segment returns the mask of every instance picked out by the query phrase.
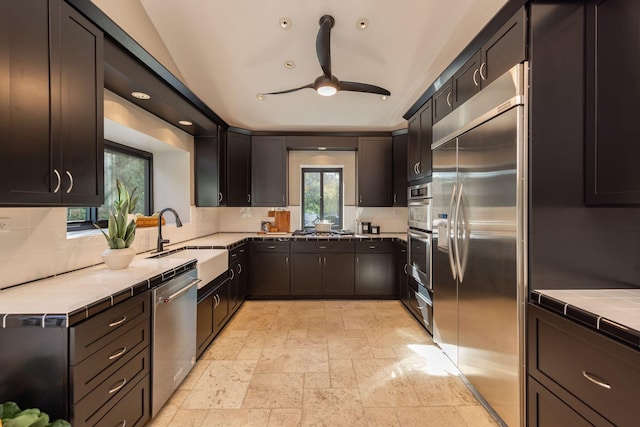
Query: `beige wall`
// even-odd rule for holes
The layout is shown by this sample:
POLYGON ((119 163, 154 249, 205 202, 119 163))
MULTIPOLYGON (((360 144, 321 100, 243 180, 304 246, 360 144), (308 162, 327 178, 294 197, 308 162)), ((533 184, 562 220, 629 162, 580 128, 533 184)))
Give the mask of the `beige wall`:
POLYGON ((356 151, 289 151, 289 206, 299 206, 301 202, 301 168, 304 166, 328 166, 343 167, 344 203, 345 206, 354 206, 356 198, 355 192, 356 186, 356 151))

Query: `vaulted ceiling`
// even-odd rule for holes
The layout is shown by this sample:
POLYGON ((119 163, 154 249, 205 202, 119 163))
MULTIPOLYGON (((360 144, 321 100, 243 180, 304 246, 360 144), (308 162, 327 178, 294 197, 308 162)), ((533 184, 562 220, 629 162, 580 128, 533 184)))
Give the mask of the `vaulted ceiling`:
MULTIPOLYGON (((163 45, 159 59, 182 80, 194 93, 229 124, 253 130, 340 131, 357 130, 394 130, 407 126, 402 116, 504 4, 506 0, 323 0, 312 1, 291 0, 128 0, 117 5, 145 14, 146 22, 151 22, 163 45), (341 91, 330 97, 319 96, 312 88, 258 99, 258 94, 289 89, 309 84, 322 73, 316 53, 316 39, 320 16, 330 14, 336 21, 331 33, 332 73, 342 80, 368 83, 388 89, 392 94, 383 101, 378 95, 341 91), (363 30, 358 25, 365 18, 369 26, 363 30), (289 28, 283 29, 281 23, 283 17, 289 22, 289 28), (296 63, 292 69, 284 65, 289 61, 296 63)), ((132 15, 125 10, 114 13, 106 0, 93 1, 136 39, 136 20, 123 18, 132 15)))

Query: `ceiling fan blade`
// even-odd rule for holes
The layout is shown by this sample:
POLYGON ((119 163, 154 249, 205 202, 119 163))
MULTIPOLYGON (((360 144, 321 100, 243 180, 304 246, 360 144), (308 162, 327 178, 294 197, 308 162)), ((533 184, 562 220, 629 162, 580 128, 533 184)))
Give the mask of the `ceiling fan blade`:
POLYGON ((319 62, 325 76, 330 77, 331 75, 331 63, 330 40, 331 29, 335 22, 334 18, 329 15, 325 15, 320 18, 320 27, 317 35, 316 44, 316 49, 319 62))
POLYGON ((370 93, 388 96, 392 95, 388 90, 378 86, 362 83, 345 81, 341 81, 339 86, 339 90, 359 92, 370 93))
POLYGON ((313 88, 313 84, 310 84, 296 88, 282 91, 267 93, 262 94, 264 95, 271 95, 284 94, 293 92, 307 88, 313 88))

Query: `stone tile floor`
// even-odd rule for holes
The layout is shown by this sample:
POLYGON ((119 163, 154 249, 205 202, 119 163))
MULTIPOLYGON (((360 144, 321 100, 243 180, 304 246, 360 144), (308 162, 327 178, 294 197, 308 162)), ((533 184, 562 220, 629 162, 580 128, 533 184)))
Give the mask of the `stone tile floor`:
POLYGON ((457 376, 457 371, 425 332, 398 301, 363 301, 320 300, 316 301, 247 301, 230 321, 180 387, 148 426, 202 426, 206 427, 261 426, 405 426, 497 426, 495 422, 457 376))

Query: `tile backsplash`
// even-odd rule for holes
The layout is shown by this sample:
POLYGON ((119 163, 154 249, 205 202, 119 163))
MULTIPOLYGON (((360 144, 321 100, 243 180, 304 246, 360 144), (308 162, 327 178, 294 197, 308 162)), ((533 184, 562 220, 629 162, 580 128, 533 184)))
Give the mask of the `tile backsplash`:
MULTIPOLYGON (((105 238, 96 230, 91 230, 67 234, 66 223, 66 208, 0 208, 0 221, 5 225, 0 231, 0 289, 17 284, 63 273, 69 271, 102 263, 101 253, 107 248, 105 238)), ((168 224, 163 227, 163 237, 170 239, 173 244, 214 233, 219 231, 219 210, 215 208, 198 208, 191 206, 191 221, 179 229, 172 223, 173 217, 167 218, 168 224)), ((137 228, 135 241, 132 246, 138 254, 155 248, 157 240, 157 228, 137 228)))

